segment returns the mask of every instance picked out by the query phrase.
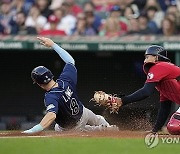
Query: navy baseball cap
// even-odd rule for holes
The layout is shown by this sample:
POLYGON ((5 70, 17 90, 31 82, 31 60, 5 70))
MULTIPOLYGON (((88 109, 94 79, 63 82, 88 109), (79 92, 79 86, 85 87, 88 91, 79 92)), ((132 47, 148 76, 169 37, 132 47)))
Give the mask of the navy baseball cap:
POLYGON ((113 6, 112 6, 110 10, 111 12, 114 11, 121 11, 121 10, 120 6, 116 5, 115 5, 113 6))

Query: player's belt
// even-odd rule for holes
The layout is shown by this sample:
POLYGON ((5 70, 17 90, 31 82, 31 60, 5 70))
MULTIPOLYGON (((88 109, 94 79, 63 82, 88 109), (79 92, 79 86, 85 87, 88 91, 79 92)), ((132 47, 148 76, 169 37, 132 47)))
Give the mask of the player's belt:
POLYGON ((180 76, 179 76, 175 79, 178 81, 180 81, 180 76))

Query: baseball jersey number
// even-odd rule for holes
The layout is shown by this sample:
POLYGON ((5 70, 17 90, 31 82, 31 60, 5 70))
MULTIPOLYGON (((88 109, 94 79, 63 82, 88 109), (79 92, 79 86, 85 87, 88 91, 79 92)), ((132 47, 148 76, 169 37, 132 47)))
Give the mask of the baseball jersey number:
POLYGON ((76 99, 74 98, 71 99, 70 108, 72 112, 72 115, 77 115, 79 112, 79 106, 76 99))

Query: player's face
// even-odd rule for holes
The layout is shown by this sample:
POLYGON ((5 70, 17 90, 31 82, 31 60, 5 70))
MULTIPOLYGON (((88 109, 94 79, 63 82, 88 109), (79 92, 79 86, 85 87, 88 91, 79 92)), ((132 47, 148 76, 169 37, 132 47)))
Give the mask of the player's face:
POLYGON ((144 63, 147 63, 152 62, 153 63, 157 61, 157 56, 149 55, 145 55, 145 58, 144 63))

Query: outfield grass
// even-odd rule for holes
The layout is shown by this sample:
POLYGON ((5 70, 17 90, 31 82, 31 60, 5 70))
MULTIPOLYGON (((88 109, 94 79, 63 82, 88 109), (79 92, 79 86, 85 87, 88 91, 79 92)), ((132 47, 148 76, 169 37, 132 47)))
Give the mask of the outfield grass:
POLYGON ((144 141, 144 139, 127 139, 105 138, 1 138, 0 141, 0 154, 172 154, 179 153, 180 149, 180 144, 164 144, 160 143, 156 148, 150 149, 146 148, 144 141))

